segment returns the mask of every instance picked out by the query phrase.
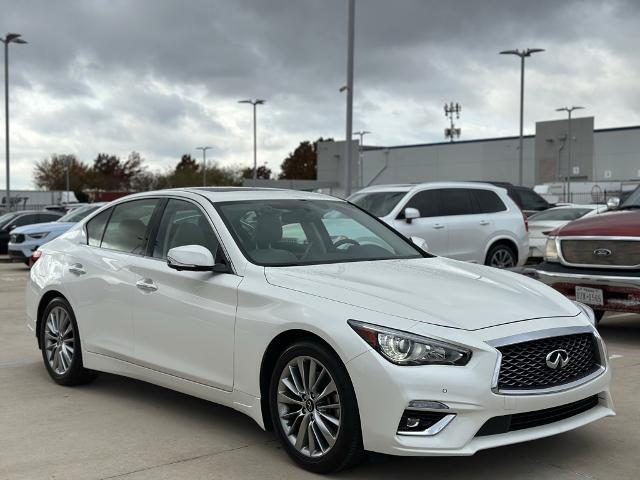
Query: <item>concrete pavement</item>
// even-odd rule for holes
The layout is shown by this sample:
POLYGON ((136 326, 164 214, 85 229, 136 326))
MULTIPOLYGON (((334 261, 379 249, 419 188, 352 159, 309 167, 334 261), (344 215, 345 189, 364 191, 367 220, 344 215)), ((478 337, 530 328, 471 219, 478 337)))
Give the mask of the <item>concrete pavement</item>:
MULTIPOLYGON (((299 479, 317 477, 293 466, 271 432, 264 432, 248 418, 230 409, 138 381, 105 374, 89 385, 71 388, 57 386, 46 374, 35 339, 24 325, 24 287, 28 272, 22 264, 0 264, 0 479, 254 479, 299 479)), ((423 478, 454 479, 587 479, 640 479, 640 399, 637 394, 640 382, 640 316, 605 317, 601 330, 608 346, 614 371, 613 392, 618 417, 602 420, 585 428, 543 440, 481 452, 473 457, 449 458, 401 458, 374 456, 360 467, 335 476, 348 479, 423 478)))

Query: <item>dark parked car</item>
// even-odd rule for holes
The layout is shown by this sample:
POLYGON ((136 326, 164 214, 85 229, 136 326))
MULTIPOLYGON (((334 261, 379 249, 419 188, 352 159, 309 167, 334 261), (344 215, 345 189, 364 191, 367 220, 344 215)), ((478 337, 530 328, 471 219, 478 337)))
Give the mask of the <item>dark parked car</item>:
POLYGON ((0 216, 0 254, 7 254, 7 251, 11 230, 21 226, 54 221, 61 217, 62 213, 50 211, 44 211, 26 210, 24 211, 10 212, 0 216))
POLYGON ((548 202, 531 188, 522 186, 517 186, 507 182, 484 182, 505 188, 509 196, 520 208, 527 216, 540 211, 556 206, 555 204, 551 204, 548 202))

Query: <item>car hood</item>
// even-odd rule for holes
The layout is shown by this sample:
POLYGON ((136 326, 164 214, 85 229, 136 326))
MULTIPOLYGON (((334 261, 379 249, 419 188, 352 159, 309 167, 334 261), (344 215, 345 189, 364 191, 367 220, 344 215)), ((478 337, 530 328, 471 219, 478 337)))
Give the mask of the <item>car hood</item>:
POLYGON ((579 312, 578 308, 559 293, 537 281, 512 272, 437 257, 426 259, 391 260, 288 267, 265 267, 265 276, 270 284, 390 315, 452 328, 475 330, 508 323, 537 318, 565 316, 576 316, 579 312))
POLYGON ((636 210, 619 211, 609 212, 576 220, 569 223, 554 233, 563 236, 626 236, 635 237, 640 236, 640 211, 636 210))
POLYGON ((48 231, 64 232, 76 223, 62 222, 48 222, 46 223, 40 223, 22 226, 15 229, 10 233, 23 234, 27 234, 48 231))

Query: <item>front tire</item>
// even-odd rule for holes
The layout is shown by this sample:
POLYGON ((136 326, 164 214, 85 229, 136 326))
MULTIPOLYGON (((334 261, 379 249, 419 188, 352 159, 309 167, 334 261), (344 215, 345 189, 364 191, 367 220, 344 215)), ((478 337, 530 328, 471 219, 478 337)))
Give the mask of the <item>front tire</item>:
POLYGON ((68 302, 63 297, 57 297, 50 301, 43 313, 40 331, 40 342, 43 360, 48 373, 56 383, 66 386, 78 385, 90 382, 95 379, 97 373, 83 367, 80 339, 76 320, 72 309, 68 302))
POLYGON ((331 350, 321 344, 311 341, 304 341, 293 344, 284 351, 276 363, 271 378, 269 394, 270 414, 277 436, 291 458, 304 469, 317 473, 332 473, 358 464, 363 455, 362 438, 358 408, 354 390, 345 367, 331 350))

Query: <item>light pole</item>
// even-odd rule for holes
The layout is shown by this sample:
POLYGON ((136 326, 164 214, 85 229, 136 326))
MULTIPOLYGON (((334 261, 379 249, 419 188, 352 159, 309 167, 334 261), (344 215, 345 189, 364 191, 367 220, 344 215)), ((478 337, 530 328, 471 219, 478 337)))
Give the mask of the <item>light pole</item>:
POLYGON ((70 159, 68 155, 66 158, 66 190, 65 194, 66 198, 66 202, 68 205, 69 201, 69 197, 70 181, 70 175, 69 171, 70 167, 70 159))
POLYGON ((507 54, 519 56, 521 60, 521 71, 520 94, 520 120, 519 143, 519 172, 518 176, 519 180, 519 185, 523 185, 523 125, 524 103, 524 74, 525 58, 530 56, 534 53, 546 51, 544 49, 536 48, 531 49, 525 49, 521 51, 516 49, 512 50, 507 50, 499 52, 500 54, 507 55, 507 54))
POLYGON ((584 109, 584 107, 579 106, 565 107, 557 108, 556 111, 563 111, 567 112, 568 116, 568 135, 567 133, 568 148, 567 153, 568 157, 567 164, 568 162, 567 183, 567 201, 571 203, 571 195, 570 186, 572 171, 572 135, 571 131, 572 123, 572 112, 575 110, 584 109))
POLYGON ((352 182, 351 167, 351 149, 352 129, 353 107, 354 47, 355 17, 355 0, 349 0, 348 7, 348 31, 347 66, 347 82, 346 86, 342 87, 341 91, 346 90, 346 125, 345 146, 346 150, 345 155, 345 198, 349 197, 351 193, 352 182))
POLYGON ((242 103, 251 104, 253 107, 253 146, 254 156, 253 179, 253 183, 256 187, 257 179, 257 105, 262 105, 267 101, 263 99, 257 99, 253 100, 249 99, 247 100, 241 100, 237 103, 242 103))
POLYGON ((4 43, 5 77, 5 136, 6 158, 6 199, 7 211, 11 211, 10 190, 10 158, 9 125, 9 90, 8 55, 9 51, 8 48, 10 43, 21 44, 26 44, 27 42, 21 38, 21 34, 13 33, 8 33, 5 37, 0 39, 4 43))
POLYGON ((202 147, 197 147, 195 148, 202 151, 203 159, 203 186, 206 186, 206 170, 207 166, 206 159, 206 152, 207 150, 213 148, 209 146, 200 146, 202 147))
POLYGON ((359 135, 359 169, 360 179, 359 183, 360 187, 364 187, 363 168, 363 139, 365 135, 373 133, 372 132, 364 130, 353 132, 353 135, 359 135))

